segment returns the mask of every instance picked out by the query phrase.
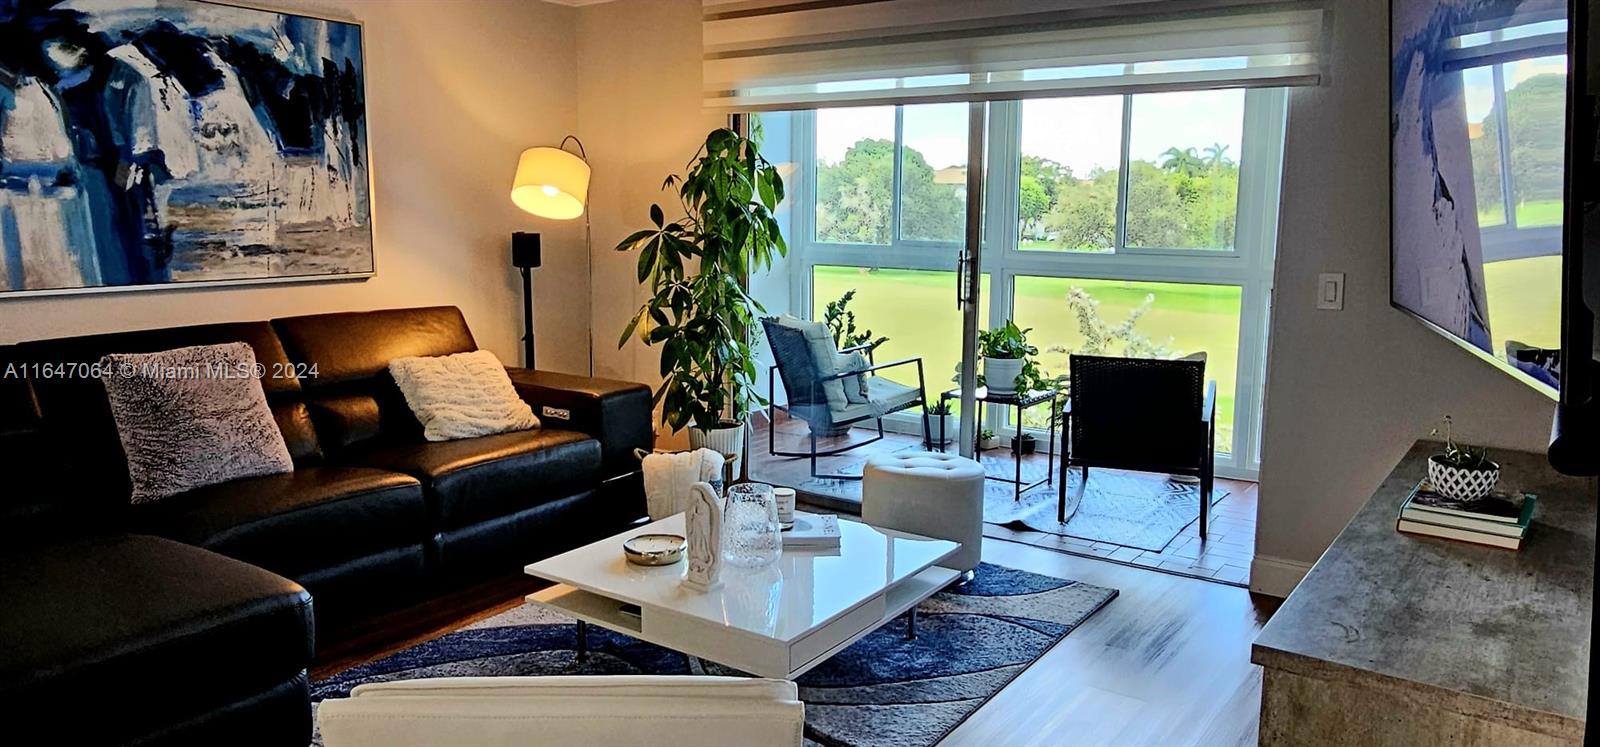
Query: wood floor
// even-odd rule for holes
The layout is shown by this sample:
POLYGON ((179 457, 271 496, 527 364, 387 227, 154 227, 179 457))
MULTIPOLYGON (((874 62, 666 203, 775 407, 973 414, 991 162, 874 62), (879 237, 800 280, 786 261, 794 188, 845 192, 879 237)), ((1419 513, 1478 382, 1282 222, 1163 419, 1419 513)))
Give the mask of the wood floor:
MULTIPOLYGON (((1052 549, 1246 587, 1254 552, 1258 490, 1255 482, 1218 478, 1216 489, 1229 494, 1214 504, 1207 539, 1199 538, 1198 521, 1188 525, 1161 552, 1022 529, 985 524, 985 535, 1052 549)), ((795 487, 803 492, 819 484, 810 479, 809 459, 771 456, 768 449, 768 430, 763 412, 753 418, 749 472, 751 479, 795 487)), ((819 460, 820 472, 856 471, 871 456, 917 447, 919 437, 889 432, 882 441, 867 445, 838 456, 819 460)), ((774 430, 779 450, 805 451, 807 425, 780 412, 774 430)), ((876 432, 858 427, 845 437, 819 440, 819 449, 827 450, 870 439, 876 432)), ((819 487, 850 498, 859 505, 860 482, 828 481, 819 487)), ((1038 453, 1024 456, 1024 474, 1040 474, 1046 463, 1045 445, 1041 442, 1038 453)), ((823 509, 844 510, 840 503, 822 502, 823 509)), ((1036 490, 1054 490, 1047 485, 1036 490)))
MULTIPOLYGON (((1275 599, 1252 595, 1243 589, 991 538, 984 541, 984 561, 1120 589, 1119 596, 1067 637, 958 727, 941 745, 1005 746, 1140 745, 1226 747, 1255 744, 1260 696, 1261 670, 1249 662, 1250 642, 1277 604, 1275 599)), ((521 603, 527 582, 511 579, 458 594, 445 602, 399 614, 323 654, 313 670, 313 679, 380 657, 521 603), (393 625, 387 640, 380 632, 393 625)))

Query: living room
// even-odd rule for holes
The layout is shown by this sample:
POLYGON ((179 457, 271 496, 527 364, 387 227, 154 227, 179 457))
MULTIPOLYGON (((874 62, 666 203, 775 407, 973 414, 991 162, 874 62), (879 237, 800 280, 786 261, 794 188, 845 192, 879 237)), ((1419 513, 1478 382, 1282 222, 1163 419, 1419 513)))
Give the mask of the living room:
POLYGON ((1592 4, 1546 0, 1200 0, 1153 4, 1091 0, 792 2, 774 0, 0 1, 0 466, 8 477, 0 554, 0 685, 18 742, 55 744, 803 744, 856 745, 1573 744, 1585 741, 1600 447, 1595 442, 1595 208, 1592 4))

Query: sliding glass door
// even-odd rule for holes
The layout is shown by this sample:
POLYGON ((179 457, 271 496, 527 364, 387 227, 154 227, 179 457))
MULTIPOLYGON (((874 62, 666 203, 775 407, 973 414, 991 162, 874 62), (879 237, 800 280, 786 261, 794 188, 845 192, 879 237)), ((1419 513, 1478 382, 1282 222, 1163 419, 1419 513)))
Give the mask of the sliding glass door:
MULTIPOLYGON (((980 329, 1012 319, 1030 332, 1047 374, 1064 374, 1072 352, 1167 357, 1203 352, 1219 389, 1218 468, 1225 474, 1252 478, 1259 463, 1258 439, 1282 152, 1286 93, 1279 88, 1097 96, 988 104, 979 304, 971 310, 980 329)), ((858 326, 888 340, 878 349, 879 359, 924 358, 930 397, 952 387, 962 355, 962 313, 954 299, 967 215, 968 105, 960 103, 867 107, 765 116, 787 137, 775 146, 794 164, 786 229, 792 251, 782 271, 784 311, 820 319, 829 304, 849 295, 858 326)), ((888 427, 910 433, 920 432, 920 413, 891 416, 888 427)), ((1018 427, 998 411, 985 414, 985 422, 1018 427)))

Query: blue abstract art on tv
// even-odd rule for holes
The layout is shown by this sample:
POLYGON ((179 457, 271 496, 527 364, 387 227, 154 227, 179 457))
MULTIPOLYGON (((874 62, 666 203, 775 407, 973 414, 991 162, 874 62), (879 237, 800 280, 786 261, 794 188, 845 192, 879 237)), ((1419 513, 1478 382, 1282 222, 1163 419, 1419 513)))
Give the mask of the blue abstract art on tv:
POLYGON ((361 32, 360 25, 193 0, 0 0, 0 293, 360 275, 373 271, 361 32))

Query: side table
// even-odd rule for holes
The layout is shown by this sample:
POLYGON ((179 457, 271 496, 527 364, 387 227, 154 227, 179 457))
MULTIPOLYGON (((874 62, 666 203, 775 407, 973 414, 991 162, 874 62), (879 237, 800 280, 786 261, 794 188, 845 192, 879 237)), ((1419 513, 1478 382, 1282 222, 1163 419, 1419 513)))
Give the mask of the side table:
MULTIPOLYGON (((980 403, 998 404, 1015 408, 1019 432, 1025 410, 1046 403, 1050 403, 1050 424, 1048 430, 1047 460, 1044 478, 1030 483, 1022 481, 1022 452, 1019 443, 1012 448, 1015 468, 1015 478, 1010 478, 986 474, 986 478, 1011 484, 1015 487, 1014 499, 1019 500, 1022 493, 1042 485, 1053 484, 1053 466, 1058 407, 1054 406, 1059 395, 1056 391, 1037 390, 1024 393, 1006 394, 990 393, 987 387, 979 387, 976 391, 976 400, 980 403)), ((960 398, 961 392, 958 388, 942 392, 940 396, 941 403, 960 398)), ((982 432, 983 408, 978 407, 976 431, 982 432)), ((940 443, 947 439, 944 419, 940 418, 940 443)), ((946 446, 940 445, 938 451, 943 452, 946 446)))

